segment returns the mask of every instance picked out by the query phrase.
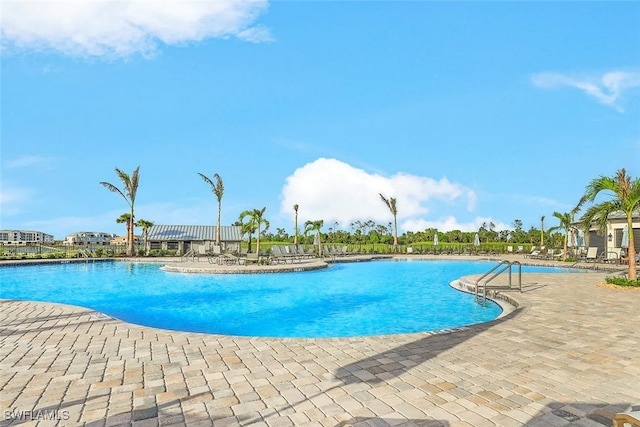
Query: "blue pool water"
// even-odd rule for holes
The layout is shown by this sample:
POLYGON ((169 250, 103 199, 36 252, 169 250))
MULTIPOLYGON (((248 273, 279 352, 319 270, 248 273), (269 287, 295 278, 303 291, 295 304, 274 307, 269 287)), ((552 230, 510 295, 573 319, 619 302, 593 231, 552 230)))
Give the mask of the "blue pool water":
MULTIPOLYGON (((475 303, 473 296, 450 289, 449 283, 461 276, 485 272, 495 264, 486 262, 424 261, 411 260, 337 264, 326 270, 292 273, 220 275, 186 274, 163 272, 158 264, 116 262, 57 264, 0 268, 0 298, 54 302, 83 306, 131 323, 173 330, 249 336, 278 337, 342 337, 429 331, 478 323, 496 318, 502 310, 493 302, 484 307, 475 303)), ((524 267, 523 271, 544 270, 536 267, 524 267)))

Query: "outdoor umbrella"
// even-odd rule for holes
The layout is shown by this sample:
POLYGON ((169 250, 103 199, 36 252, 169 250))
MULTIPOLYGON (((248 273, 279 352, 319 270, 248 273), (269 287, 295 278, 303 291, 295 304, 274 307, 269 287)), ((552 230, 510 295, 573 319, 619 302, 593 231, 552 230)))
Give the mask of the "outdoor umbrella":
POLYGON ((628 248, 629 246, 629 234, 628 225, 625 225, 623 229, 622 236, 621 244, 621 248, 628 248))
POLYGON ((476 247, 480 245, 480 241, 478 233, 475 234, 474 242, 474 246, 476 246, 476 247))
POLYGON ((433 244, 434 246, 438 246, 439 241, 438 240, 438 236, 437 231, 434 235, 433 244))

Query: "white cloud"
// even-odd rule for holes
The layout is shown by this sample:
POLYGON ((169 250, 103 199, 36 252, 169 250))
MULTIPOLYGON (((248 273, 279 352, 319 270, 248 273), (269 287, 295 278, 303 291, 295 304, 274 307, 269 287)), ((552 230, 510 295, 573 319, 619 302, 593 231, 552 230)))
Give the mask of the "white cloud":
POLYGON ((612 71, 597 77, 574 77, 558 73, 540 73, 533 76, 532 80, 535 85, 542 88, 550 89, 565 86, 574 87, 581 90, 588 95, 594 97, 600 102, 606 105, 614 107, 619 111, 623 109, 616 104, 625 91, 640 86, 640 72, 616 71, 612 71))
POLYGON ((5 163, 5 169, 16 169, 34 166, 49 165, 55 160, 53 158, 38 156, 24 156, 11 160, 7 160, 5 163))
POLYGON ((476 195, 472 190, 462 185, 450 182, 445 178, 438 180, 431 178, 399 173, 389 177, 371 173, 334 159, 320 158, 296 170, 286 181, 281 193, 281 214, 292 219, 294 213, 292 207, 295 203, 299 205, 299 225, 308 220, 322 219, 328 224, 337 221, 343 229, 347 229, 350 223, 356 220, 372 220, 385 224, 392 219, 390 212, 380 199, 379 192, 388 198, 395 197, 397 201, 399 222, 406 224, 419 220, 429 213, 429 204, 437 200, 439 205, 451 205, 453 209, 458 209, 459 201, 466 202, 467 209, 475 209, 476 195))
POLYGON ((11 216, 19 214, 24 210, 26 205, 29 201, 33 193, 32 189, 23 188, 8 187, 6 183, 3 183, 0 189, 0 211, 2 212, 2 216, 11 216))
POLYGON ((253 42, 270 41, 272 37, 268 29, 260 25, 253 25, 258 16, 268 8, 267 0, 166 0, 162 1, 144 0, 51 0, 47 1, 31 0, 2 0, 1 33, 3 51, 16 49, 39 50, 54 50, 69 56, 92 57, 106 56, 124 57, 137 53, 147 56, 155 51, 159 43, 177 45, 212 38, 234 37, 253 42))

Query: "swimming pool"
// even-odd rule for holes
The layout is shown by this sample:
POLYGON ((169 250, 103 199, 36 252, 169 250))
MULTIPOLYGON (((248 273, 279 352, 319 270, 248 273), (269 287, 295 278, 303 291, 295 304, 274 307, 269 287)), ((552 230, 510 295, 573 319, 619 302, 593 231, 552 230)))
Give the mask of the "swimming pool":
MULTIPOLYGON (((171 273, 160 270, 160 264, 119 262, 54 264, 0 268, 0 298, 53 302, 83 306, 131 323, 173 330, 247 336, 278 337, 343 337, 431 331, 483 322, 496 318, 502 310, 493 302, 485 307, 475 304, 473 296, 450 289, 449 283, 462 276, 485 272, 495 263, 463 261, 437 261, 397 260, 359 263, 337 264, 328 269, 293 273, 218 275, 171 273)), ((524 267, 523 271, 550 271, 542 268, 524 267)))

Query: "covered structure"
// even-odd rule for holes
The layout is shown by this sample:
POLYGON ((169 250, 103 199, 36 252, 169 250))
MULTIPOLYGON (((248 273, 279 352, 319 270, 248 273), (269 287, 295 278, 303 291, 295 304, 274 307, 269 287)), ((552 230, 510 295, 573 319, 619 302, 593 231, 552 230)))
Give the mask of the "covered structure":
MULTIPOLYGON (((625 226, 627 225, 627 218, 625 213, 620 211, 609 214, 606 227, 604 234, 599 234, 595 224, 592 225, 587 235, 585 245, 598 248, 598 254, 604 254, 614 251, 623 247, 623 238, 625 226)), ((632 220, 632 231, 634 238, 636 252, 640 250, 640 211, 635 211, 632 220)))
MULTIPOLYGON (((154 225, 148 229, 147 236, 147 250, 161 250, 176 251, 176 254, 181 255, 193 250, 197 254, 202 254, 212 251, 215 244, 217 226, 187 225, 154 225)), ((221 242, 221 249, 224 251, 239 251, 242 238, 241 226, 221 226, 220 232, 221 242)))

